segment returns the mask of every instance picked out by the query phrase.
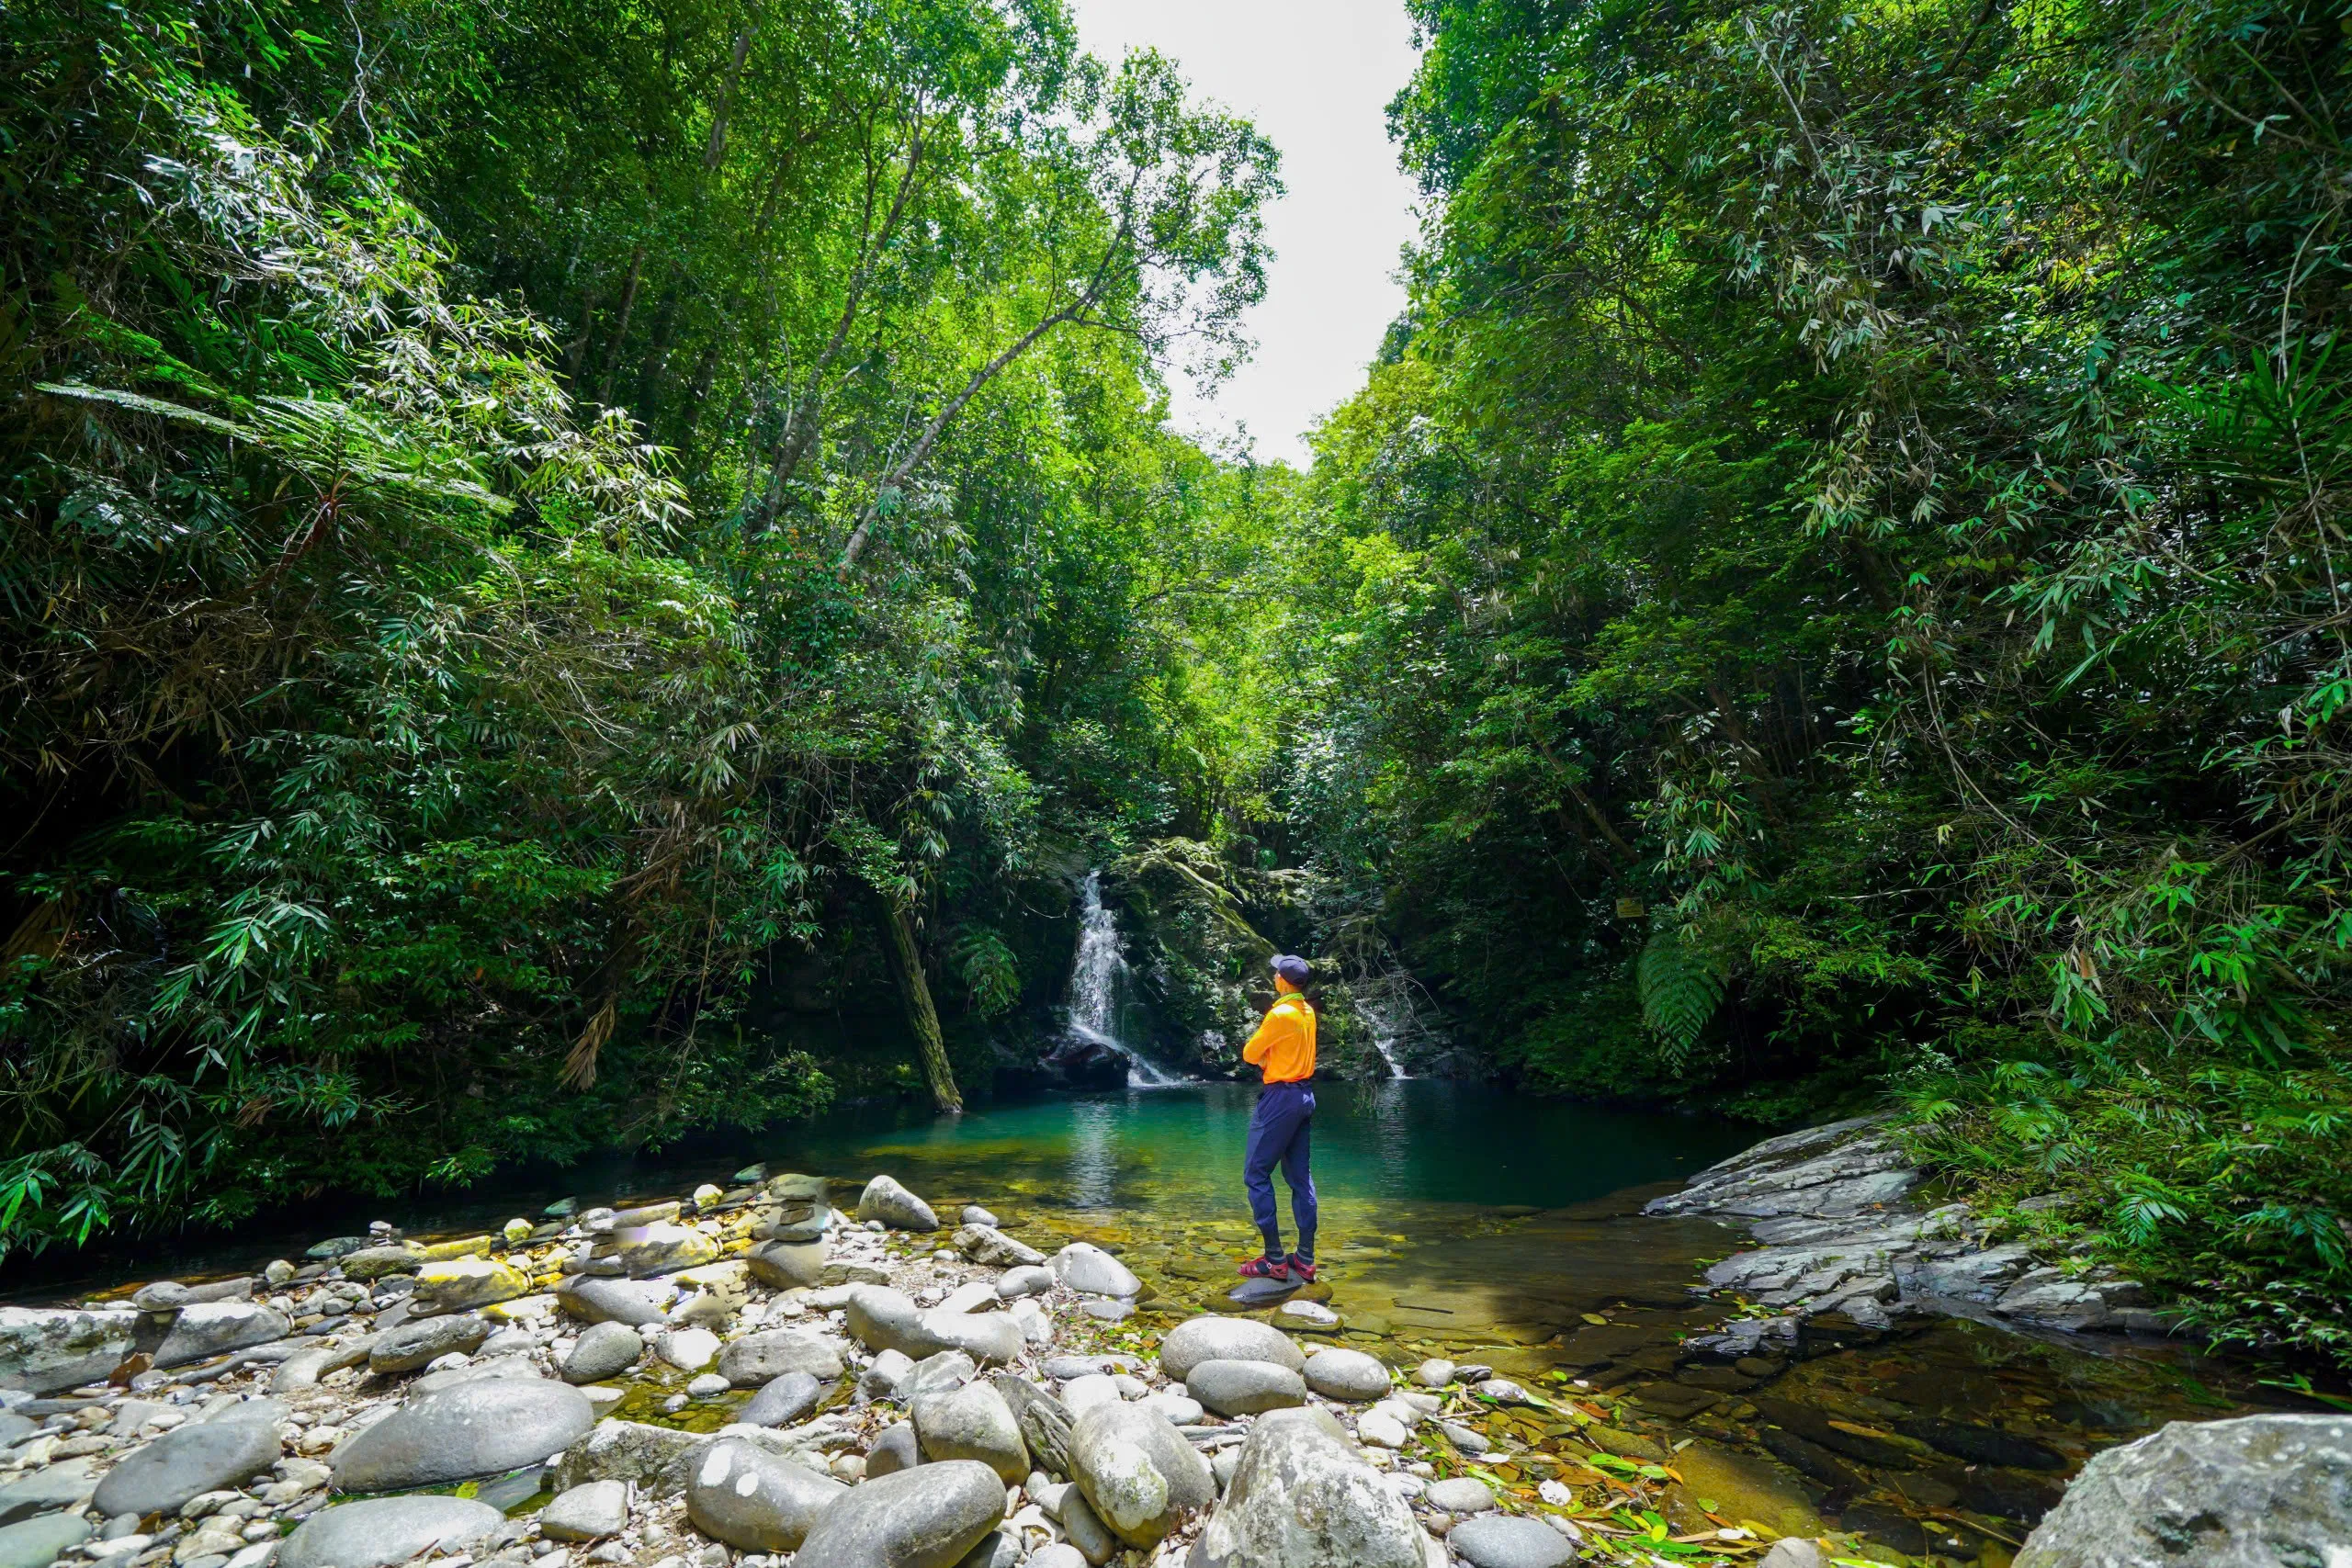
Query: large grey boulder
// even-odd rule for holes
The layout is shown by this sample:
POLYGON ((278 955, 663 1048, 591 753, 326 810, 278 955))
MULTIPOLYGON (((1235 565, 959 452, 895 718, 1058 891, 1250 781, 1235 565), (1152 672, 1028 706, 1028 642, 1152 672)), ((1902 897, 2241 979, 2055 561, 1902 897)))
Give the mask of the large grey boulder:
POLYGON ((277 1463, 282 1450, 278 1422, 288 1412, 274 1400, 255 1400, 230 1406, 210 1419, 191 1422, 165 1433, 124 1459, 98 1483, 92 1504, 104 1516, 171 1513, 201 1493, 232 1487, 277 1463))
POLYGON ((1476 1568, 1563 1568, 1576 1560, 1576 1551, 1560 1534, 1534 1518, 1487 1513, 1455 1525, 1446 1537, 1453 1551, 1476 1568))
POLYGON ((389 1374, 419 1370, 445 1354, 471 1354, 481 1347, 491 1335, 491 1325, 482 1317, 469 1313, 424 1318, 403 1323, 378 1334, 370 1347, 367 1360, 371 1373, 389 1374))
POLYGON ((91 1311, 0 1306, 0 1388, 25 1389, 36 1394, 46 1394, 107 1377, 130 1352, 141 1314, 129 1308, 91 1311))
POLYGON ((770 1456, 741 1441, 720 1440, 709 1445, 686 1489, 689 1520, 707 1536, 743 1551, 772 1553, 797 1551, 829 1506, 850 1491, 843 1483, 791 1461, 770 1456))
POLYGON ((281 1339, 291 1334, 291 1321, 286 1314, 266 1305, 243 1301, 198 1303, 182 1309, 153 1356, 153 1365, 158 1369, 178 1366, 224 1352, 281 1339))
POLYGON ((95 1491, 96 1481, 90 1473, 95 1462, 86 1456, 57 1461, 21 1480, 0 1487, 0 1526, 40 1514, 84 1506, 95 1491))
POLYGON ((1303 1372, 1306 1357, 1286 1335, 1258 1319, 1204 1315, 1182 1322, 1164 1337, 1159 1353, 1162 1371, 1171 1380, 1183 1381, 1195 1365, 1212 1359, 1256 1360, 1268 1362, 1303 1372))
POLYGON ((1408 1506, 1372 1467, 1322 1423, 1302 1415, 1270 1415, 1254 1423, 1233 1474, 1189 1560, 1190 1568, 1422 1568, 1421 1532, 1408 1506))
POLYGON ((828 1261, 829 1247, 820 1240, 808 1243, 773 1242, 746 1254, 745 1260, 752 1275, 765 1285, 776 1290, 815 1286, 820 1282, 828 1261))
POLYGON ((1183 1382, 1188 1395, 1208 1408, 1225 1416, 1256 1415, 1270 1410, 1305 1404, 1307 1390, 1300 1372, 1268 1361, 1214 1359, 1195 1364, 1183 1382))
POLYGON ((338 1489, 350 1492, 388 1491, 493 1474, 546 1460, 585 1436, 595 1423, 592 1404, 577 1388, 549 1380, 500 1378, 459 1383, 409 1401, 401 1408, 343 1442, 329 1460, 338 1489))
POLYGON ((498 1508, 478 1501, 441 1495, 422 1495, 357 1501, 313 1513, 286 1541, 276 1560, 276 1568, 390 1568, 437 1546, 447 1552, 476 1543, 505 1522, 498 1508))
POLYGON ((820 1381, 831 1381, 842 1375, 843 1364, 838 1345, 829 1338, 804 1329, 787 1327, 747 1335, 725 1345, 718 1358, 717 1371, 736 1387, 762 1386, 787 1373, 805 1372, 820 1381))
POLYGON ((1164 1538, 1184 1514, 1216 1500, 1215 1482, 1206 1461, 1163 1416, 1125 1403, 1091 1407, 1077 1418, 1069 1447, 1070 1474, 1098 1518, 1128 1545, 1148 1550, 1164 1538))
POLYGON ((2056 1507, 2034 1529, 2016 1560, 2016 1568, 2265 1568, 2302 1563, 2332 1567, 2352 1549, 2352 1415, 2265 1415, 2211 1422, 2175 1422, 2135 1442, 2095 1455, 2069 1485, 2056 1507))
POLYGON ((927 1393, 913 1400, 911 1415, 923 1458, 933 1462, 967 1459, 989 1464, 1007 1484, 1020 1484, 1030 1470, 1030 1456, 1015 1418, 1002 1396, 988 1383, 972 1383, 947 1391, 927 1393))
POLYGON ((636 1365, 645 1352, 645 1341, 633 1326, 615 1320, 594 1323, 582 1332, 561 1368, 563 1381, 576 1385, 597 1382, 615 1376, 636 1365))
POLYGON ((878 1221, 890 1228, 926 1233, 935 1231, 940 1227, 935 1213, 928 1204, 888 1175, 877 1175, 869 1181, 859 1200, 855 1217, 862 1222, 878 1221))
POLYGON ((961 1349, 980 1362, 1007 1363, 1018 1358, 1024 1343, 1018 1324, 1003 1313, 953 1313, 922 1310, 903 1292, 887 1287, 867 1285, 854 1287, 845 1306, 847 1325, 852 1336, 872 1351, 894 1349, 918 1361, 945 1350, 961 1349))
POLYGON ((818 1568, 952 1568, 994 1530, 1003 1513, 1005 1488, 994 1471, 977 1461, 962 1461, 920 1466, 864 1482, 829 1506, 803 1543, 796 1561, 818 1568))
POLYGON ((90 1538, 95 1527, 80 1513, 56 1513, 45 1515, 0 1528, 0 1568, 42 1568, 73 1547, 90 1538))
POLYGON ((1140 1280, 1114 1256, 1091 1244, 1073 1241, 1054 1256, 1048 1264, 1061 1286, 1080 1293, 1123 1298, 1136 1297, 1143 1288, 1140 1280))

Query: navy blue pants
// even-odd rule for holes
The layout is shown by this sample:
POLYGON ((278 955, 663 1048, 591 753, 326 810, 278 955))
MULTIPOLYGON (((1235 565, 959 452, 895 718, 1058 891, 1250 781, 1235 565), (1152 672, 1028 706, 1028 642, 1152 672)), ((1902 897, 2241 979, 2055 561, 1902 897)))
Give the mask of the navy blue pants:
POLYGON ((1313 1259, 1317 1215, 1317 1197, 1309 1168, 1311 1119, 1317 1103, 1310 1087, 1302 1081, 1265 1085, 1261 1091, 1249 1129, 1245 1163, 1245 1183, 1254 1220, 1264 1240, 1264 1256, 1272 1261, 1285 1258, 1271 1176, 1278 1163, 1291 1192, 1293 1215, 1299 1235, 1296 1257, 1310 1263, 1313 1259))

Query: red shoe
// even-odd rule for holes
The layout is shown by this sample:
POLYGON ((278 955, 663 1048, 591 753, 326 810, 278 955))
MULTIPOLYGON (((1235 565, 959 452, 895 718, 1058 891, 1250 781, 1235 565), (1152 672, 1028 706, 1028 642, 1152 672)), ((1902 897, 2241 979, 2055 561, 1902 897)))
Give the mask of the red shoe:
POLYGON ((1287 1260, 1286 1267, 1291 1278, 1306 1284, 1313 1284, 1317 1278, 1317 1268, 1313 1263, 1295 1256, 1287 1260))
POLYGON ((1286 1281, 1290 1277, 1290 1264, 1282 1260, 1270 1260, 1262 1255, 1239 1265, 1238 1271, 1244 1278, 1263 1279, 1277 1281, 1286 1281))

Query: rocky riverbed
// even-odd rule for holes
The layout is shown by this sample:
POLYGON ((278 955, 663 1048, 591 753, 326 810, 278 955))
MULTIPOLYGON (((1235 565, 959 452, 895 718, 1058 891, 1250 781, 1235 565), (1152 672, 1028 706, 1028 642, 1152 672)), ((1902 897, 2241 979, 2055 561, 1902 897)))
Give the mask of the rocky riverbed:
MULTIPOLYGON (((1966 1380, 1867 1359, 1887 1334, 1841 1311, 1805 1314, 1787 1343, 1730 1355, 1675 1308, 1623 1306, 1481 1364, 1461 1350, 1425 1355, 1328 1287, 1241 1307, 1167 1250, 1049 1235, 1046 1215, 929 1201, 887 1175, 851 1185, 754 1168, 671 1201, 514 1218, 500 1233, 412 1239, 383 1224, 244 1277, 150 1283, 119 1296, 0 1314, 0 1568, 384 1568, 413 1559, 525 1568, 1554 1568, 1572 1562, 1816 1564, 1836 1558, 2006 1563, 2010 1517, 2041 1516, 2090 1450, 2034 1423, 1894 1418, 1905 1380, 1966 1380)), ((1530 1215, 1464 1245, 1534 1245, 1530 1215)), ((2100 1495, 2150 1484, 2133 1471, 2100 1495)))

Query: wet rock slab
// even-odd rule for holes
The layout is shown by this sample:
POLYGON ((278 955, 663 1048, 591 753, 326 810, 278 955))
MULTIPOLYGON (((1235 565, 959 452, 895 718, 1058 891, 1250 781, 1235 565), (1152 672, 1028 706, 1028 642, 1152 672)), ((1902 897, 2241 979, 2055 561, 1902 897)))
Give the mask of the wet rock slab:
POLYGON ((450 1552, 479 1541, 504 1522, 497 1508, 478 1501, 445 1496, 414 1496, 358 1501, 326 1509, 311 1516, 288 1538, 276 1558, 276 1568, 390 1568, 436 1546, 450 1552))
POLYGON ((351 1492, 385 1491, 475 1478, 540 1461, 562 1450, 587 1433, 594 1423, 592 1404, 576 1389, 563 1383, 537 1379, 491 1379, 462 1383, 414 1399, 337 1448, 332 1461, 337 1487, 351 1492))

